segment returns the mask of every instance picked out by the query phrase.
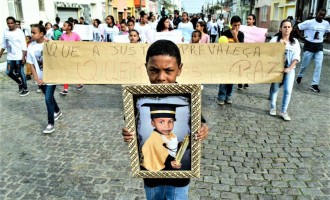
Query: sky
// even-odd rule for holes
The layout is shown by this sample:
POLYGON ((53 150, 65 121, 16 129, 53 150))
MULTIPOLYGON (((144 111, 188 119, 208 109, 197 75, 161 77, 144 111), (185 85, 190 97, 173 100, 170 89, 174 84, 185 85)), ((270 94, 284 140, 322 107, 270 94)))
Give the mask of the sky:
MULTIPOLYGON (((206 0, 181 0, 182 4, 183 8, 184 6, 185 11, 192 14, 195 13, 200 13, 202 8, 202 5, 206 2, 208 1, 206 0)), ((209 2, 212 2, 212 0, 209 0, 209 2)))

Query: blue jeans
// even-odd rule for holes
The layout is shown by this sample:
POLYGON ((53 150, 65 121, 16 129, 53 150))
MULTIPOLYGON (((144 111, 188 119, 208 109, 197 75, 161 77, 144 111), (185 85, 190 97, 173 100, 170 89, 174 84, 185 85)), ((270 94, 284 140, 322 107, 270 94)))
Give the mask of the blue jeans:
MULTIPOLYGON (((283 95, 281 112, 286 113, 291 97, 291 95, 293 87, 295 75, 295 71, 294 68, 291 72, 286 74, 283 79, 283 95)), ((271 84, 270 93, 270 103, 271 109, 276 109, 276 105, 277 95, 280 87, 280 83, 273 83, 271 84)))
POLYGON ((43 85, 42 84, 41 89, 45 96, 45 100, 47 108, 48 116, 48 124, 50 124, 54 125, 54 115, 55 111, 57 114, 60 110, 58 106, 54 97, 54 93, 56 88, 56 85, 43 85))
POLYGON ((151 187, 144 186, 147 199, 148 200, 188 200, 188 195, 189 185, 188 185, 184 187, 178 187, 162 185, 161 186, 151 187))
POLYGON ((231 99, 233 92, 233 84, 221 84, 219 85, 218 100, 223 100, 223 101, 231 99))
POLYGON ((321 72, 322 68, 323 56, 323 51, 313 52, 308 51, 304 51, 301 65, 300 70, 298 74, 298 77, 303 77, 303 74, 304 72, 308 67, 312 58, 313 58, 315 64, 315 68, 311 85, 319 85, 320 81, 321 72))
POLYGON ((25 74, 24 70, 24 66, 22 62, 22 60, 7 60, 7 65, 6 74, 12 79, 20 85, 23 84, 23 88, 26 89, 27 89, 27 83, 25 74), (21 78, 21 80, 12 72, 17 69, 20 74, 21 78))

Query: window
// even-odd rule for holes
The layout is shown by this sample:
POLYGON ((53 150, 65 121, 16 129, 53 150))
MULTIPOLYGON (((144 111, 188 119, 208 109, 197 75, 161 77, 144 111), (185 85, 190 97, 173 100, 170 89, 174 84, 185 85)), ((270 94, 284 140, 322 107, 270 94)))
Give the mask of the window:
POLYGON ((261 9, 261 21, 266 22, 267 20, 267 6, 263 6, 261 9))
POLYGON ((22 8, 22 4, 21 0, 8 0, 8 5, 9 15, 15 17, 15 19, 20 20, 24 20, 23 15, 22 8))
POLYGON ((40 0, 38 1, 39 5, 39 11, 45 11, 44 0, 40 0))
POLYGON ((278 18, 279 11, 278 8, 279 4, 277 3, 275 4, 274 5, 274 13, 273 20, 277 20, 278 18))

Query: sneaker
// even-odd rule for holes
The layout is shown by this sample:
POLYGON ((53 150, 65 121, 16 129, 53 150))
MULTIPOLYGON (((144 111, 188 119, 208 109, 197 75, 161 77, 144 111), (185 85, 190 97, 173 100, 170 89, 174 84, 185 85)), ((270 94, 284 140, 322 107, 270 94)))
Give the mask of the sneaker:
POLYGON ((250 88, 249 87, 249 85, 248 84, 244 84, 243 88, 246 89, 250 88))
POLYGON ((54 132, 55 130, 55 129, 54 125, 50 124, 49 123, 44 131, 43 129, 43 133, 46 134, 48 134, 54 132))
POLYGON ((225 104, 224 100, 217 100, 217 103, 220 105, 224 105, 225 104))
POLYGON ((320 88, 319 90, 318 85, 311 85, 310 89, 315 92, 319 92, 318 93, 320 92, 320 88))
POLYGON ((23 93, 22 92, 24 89, 23 84, 21 84, 17 87, 19 87, 19 93, 23 93))
POLYGON ((26 80, 31 80, 31 75, 26 75, 26 80))
POLYGON ((233 100, 229 98, 224 102, 228 104, 232 104, 233 102, 233 100))
POLYGON ((279 116, 281 117, 286 121, 290 121, 291 119, 289 115, 287 114, 289 113, 280 113, 279 116))
POLYGON ((54 120, 58 120, 62 115, 62 113, 60 110, 58 113, 54 113, 54 120))
POLYGON ((301 83, 302 79, 302 77, 297 77, 296 79, 296 83, 299 84, 301 83))
POLYGON ((27 89, 23 89, 21 93, 20 94, 21 97, 25 96, 29 94, 29 91, 27 89))
POLYGON ((64 96, 68 94, 68 91, 67 90, 63 90, 59 93, 64 96))
POLYGON ((80 84, 82 85, 78 85, 77 88, 77 90, 80 91, 84 88, 84 85, 80 84))
POLYGON ((240 90, 243 89, 243 85, 242 84, 238 84, 238 88, 236 89, 240 90))
POLYGON ((276 114, 276 109, 270 109, 270 114, 271 116, 275 116, 276 114))

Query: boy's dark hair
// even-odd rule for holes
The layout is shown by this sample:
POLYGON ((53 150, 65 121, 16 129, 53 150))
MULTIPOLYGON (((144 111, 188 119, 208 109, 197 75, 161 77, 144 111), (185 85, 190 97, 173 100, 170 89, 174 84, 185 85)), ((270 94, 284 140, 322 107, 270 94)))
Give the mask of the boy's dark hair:
POLYGON ((58 30, 59 28, 58 24, 54 24, 53 27, 56 27, 58 30))
POLYGON ((6 18, 6 21, 11 20, 15 21, 14 22, 15 24, 16 20, 14 17, 10 16, 6 18))
POLYGON ((135 24, 135 21, 131 19, 127 21, 127 24, 131 22, 134 24, 135 24))
POLYGON ((179 66, 181 63, 181 58, 180 51, 176 44, 171 41, 167 40, 159 40, 155 42, 148 48, 148 49, 146 57, 146 62, 147 64, 150 58, 151 57, 161 55, 165 55, 170 56, 176 58, 176 61, 179 66))
POLYGON ((179 11, 178 10, 174 10, 174 14, 175 14, 179 15, 179 11))
POLYGON ((38 24, 34 24, 33 23, 32 28, 38 28, 40 32, 42 32, 45 36, 47 32, 45 27, 41 24, 40 23, 38 24))
POLYGON ((327 13, 327 10, 325 8, 321 8, 320 7, 319 12, 321 11, 327 13))
POLYGON ((71 17, 69 17, 67 21, 71 22, 72 24, 74 20, 72 17, 71 17))
POLYGON ((198 30, 196 30, 192 32, 192 36, 195 32, 196 33, 199 35, 200 38, 202 35, 202 33, 198 30))
POLYGON ((81 20, 84 20, 84 17, 80 17, 81 20))
POLYGON ((240 17, 238 16, 233 16, 230 21, 230 25, 231 24, 239 22, 242 22, 240 17))
POLYGON ((124 18, 123 20, 121 20, 120 24, 125 24, 126 26, 126 22, 124 18))

